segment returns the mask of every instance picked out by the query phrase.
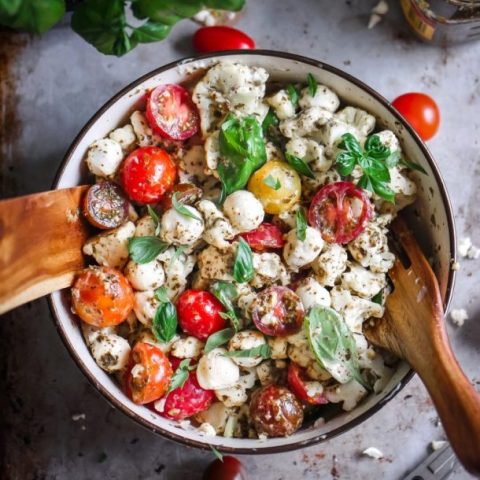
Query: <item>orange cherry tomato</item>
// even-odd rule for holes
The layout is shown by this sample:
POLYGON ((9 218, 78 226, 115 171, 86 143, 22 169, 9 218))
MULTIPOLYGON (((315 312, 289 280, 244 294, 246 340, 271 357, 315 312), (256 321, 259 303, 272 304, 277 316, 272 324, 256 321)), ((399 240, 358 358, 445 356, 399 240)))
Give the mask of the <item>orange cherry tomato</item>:
POLYGON ((144 342, 138 342, 131 351, 130 363, 132 367, 128 375, 126 390, 130 392, 133 401, 138 404, 146 404, 154 401, 162 397, 166 392, 170 384, 173 373, 172 367, 166 355, 157 347, 151 344, 144 342))
POLYGON ((124 275, 114 268, 96 266, 92 266, 82 271, 78 274, 71 290, 73 306, 74 310, 83 321, 91 325, 102 328, 117 325, 125 320, 133 308, 134 302, 134 297, 132 289, 128 281, 124 275))
POLYGON ((440 112, 437 104, 431 97, 425 94, 412 92, 401 95, 391 103, 412 126, 424 141, 431 139, 437 132, 440 122, 440 112))

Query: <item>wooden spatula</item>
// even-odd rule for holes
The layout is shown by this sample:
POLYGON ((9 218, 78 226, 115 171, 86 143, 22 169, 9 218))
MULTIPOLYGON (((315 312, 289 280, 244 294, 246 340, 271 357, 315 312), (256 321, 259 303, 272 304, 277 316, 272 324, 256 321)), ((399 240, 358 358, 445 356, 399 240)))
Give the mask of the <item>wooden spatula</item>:
POLYGON ((395 290, 386 300, 386 315, 365 330, 367 339, 374 344, 390 351, 397 356, 406 360, 419 375, 426 387, 433 401, 452 447, 465 468, 473 474, 480 475, 480 396, 461 369, 451 349, 445 330, 442 300, 437 280, 429 264, 402 218, 397 218, 392 225, 393 233, 410 262, 409 267, 404 266, 398 254, 394 267, 389 273, 395 290))
POLYGON ((81 186, 73 188, 46 192, 0 201, 0 314, 35 299, 70 285, 76 271, 83 267, 84 263, 81 248, 87 237, 87 226, 83 223, 79 210, 82 197, 88 186, 81 186))

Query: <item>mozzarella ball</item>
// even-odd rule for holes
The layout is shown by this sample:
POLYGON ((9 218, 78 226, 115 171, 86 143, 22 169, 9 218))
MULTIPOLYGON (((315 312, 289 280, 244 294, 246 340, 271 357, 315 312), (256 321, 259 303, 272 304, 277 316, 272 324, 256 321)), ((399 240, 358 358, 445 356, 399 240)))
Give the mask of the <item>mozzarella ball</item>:
POLYGON ((212 390, 227 388, 236 384, 240 376, 240 371, 238 365, 230 358, 225 356, 226 350, 223 348, 216 348, 205 354, 199 360, 197 371, 197 379, 200 386, 205 389, 212 390))
POLYGON ((151 262, 140 264, 131 261, 126 265, 125 273, 127 277, 134 289, 142 291, 149 290, 155 290, 164 284, 165 276, 164 271, 160 262, 156 260, 151 261, 151 262))
MULTIPOLYGON (((254 330, 245 330, 235 334, 230 340, 228 346, 228 350, 231 351, 248 350, 265 344, 266 342, 262 333, 254 330)), ((257 366, 262 360, 262 356, 257 356, 253 357, 232 357, 232 359, 237 365, 248 368, 257 366)))
POLYGON ((324 242, 320 233, 317 229, 307 226, 305 241, 302 241, 297 238, 296 229, 292 229, 286 236, 286 243, 283 250, 283 257, 288 266, 293 270, 297 270, 302 267, 312 262, 320 253, 323 247, 324 242))
POLYGON ((312 307, 316 305, 328 307, 331 305, 330 293, 323 287, 314 279, 311 277, 309 277, 303 281, 302 281, 301 285, 297 288, 295 293, 299 296, 303 304, 306 311, 307 311, 312 307))
POLYGON ((197 241, 201 236, 204 230, 204 222, 199 212, 193 207, 186 205, 184 207, 193 215, 198 218, 188 217, 178 212, 173 208, 168 209, 163 215, 161 221, 161 231, 160 235, 162 239, 169 244, 184 245, 191 245, 197 241))
POLYGON ((264 210, 261 203, 251 192, 244 190, 240 190, 233 193, 227 197, 224 203, 224 212, 230 221, 232 225, 239 233, 246 232, 256 229, 262 222, 264 218, 264 210))
POLYGON ((99 366, 104 370, 111 373, 121 370, 127 365, 129 358, 131 348, 127 340, 115 334, 99 334, 90 345, 92 355, 99 366))
POLYGON ((145 325, 150 326, 155 315, 157 309, 159 305, 159 301, 156 299, 153 291, 145 291, 143 292, 135 292, 134 295, 135 299, 134 304, 134 311, 139 321, 145 325))
POLYGON ((113 140, 108 138, 104 138, 93 142, 88 149, 86 161, 89 169, 93 174, 102 177, 107 177, 115 174, 121 163, 123 158, 123 152, 120 144, 113 140))
POLYGON ((132 149, 136 141, 136 137, 133 128, 129 123, 123 127, 115 129, 109 134, 109 138, 117 143, 121 146, 124 151, 128 151, 132 149))
POLYGON ((143 216, 137 223, 134 236, 137 237, 151 236, 155 236, 155 225, 153 220, 150 215, 143 216))

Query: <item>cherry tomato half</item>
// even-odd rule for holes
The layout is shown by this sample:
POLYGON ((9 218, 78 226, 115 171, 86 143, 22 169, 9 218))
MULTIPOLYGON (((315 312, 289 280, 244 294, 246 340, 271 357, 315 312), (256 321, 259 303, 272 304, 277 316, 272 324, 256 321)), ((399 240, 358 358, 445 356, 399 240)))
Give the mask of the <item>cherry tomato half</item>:
POLYGON ((366 224, 371 217, 372 213, 372 207, 370 201, 365 192, 361 189, 356 187, 354 183, 340 181, 322 187, 316 194, 311 203, 308 214, 308 222, 314 227, 320 230, 323 238, 326 242, 343 244, 351 241, 357 237, 365 228, 366 224))
POLYGON ((133 308, 134 302, 134 297, 132 289, 128 281, 124 275, 117 270, 109 267, 92 266, 81 271, 77 276, 75 280, 71 291, 73 307, 75 311, 82 320, 87 323, 100 328, 117 325, 125 320, 133 308))
POLYGON ((193 37, 193 46, 198 53, 203 53, 226 50, 253 49, 255 48, 255 44, 254 40, 240 30, 226 26, 212 26, 208 27, 203 27, 197 30, 193 37))
POLYGON ((285 243, 282 232, 278 226, 268 223, 262 223, 258 228, 247 233, 240 234, 253 250, 261 252, 267 250, 282 249, 285 243))
POLYGON ((202 194, 202 189, 193 184, 187 183, 179 183, 174 186, 163 198, 159 205, 156 207, 159 211, 163 212, 171 208, 172 208, 172 198, 175 193, 177 194, 176 197, 179 203, 186 205, 191 205, 201 198, 202 194))
POLYGON ((293 291, 286 287, 282 286, 271 286, 258 293, 252 304, 252 318, 258 330, 267 335, 274 336, 286 336, 296 333, 301 329, 305 313, 303 305, 299 297, 293 291))
POLYGON ((157 87, 151 91, 148 97, 146 109, 146 116, 149 123, 153 130, 165 138, 173 140, 185 140, 196 134, 199 128, 199 115, 196 107, 192 100, 189 92, 184 88, 178 85, 172 84, 166 84, 157 87))
POLYGON ((177 172, 176 166, 167 152, 161 148, 155 147, 142 147, 133 151, 124 161, 121 172, 121 178, 124 189, 130 199, 140 203, 154 203, 159 201, 168 189, 172 187, 175 181, 177 172))
POLYGON ((171 365, 165 354, 157 347, 151 344, 144 342, 137 342, 131 352, 130 362, 132 366, 127 379, 127 391, 131 391, 132 400, 138 404, 146 404, 154 401, 162 397, 169 387, 173 373, 171 365))
POLYGON ((303 369, 293 362, 290 362, 288 369, 288 374, 287 378, 289 386, 294 394, 301 400, 306 403, 313 405, 325 404, 329 402, 322 393, 316 393, 312 396, 308 391, 308 386, 307 382, 310 380, 306 376, 303 369))
POLYGON ((303 408, 297 397, 287 388, 271 384, 260 388, 253 393, 250 405, 250 417, 258 434, 265 434, 270 437, 281 437, 290 435, 296 431, 301 425, 303 421, 303 408))
POLYGON ((245 469, 242 463, 237 458, 230 456, 224 456, 222 460, 216 459, 209 464, 203 475, 203 480, 249 480, 245 469))
MULTIPOLYGON (((195 371, 190 371, 188 377, 183 386, 172 390, 166 397, 163 411, 161 414, 166 417, 176 420, 183 420, 209 408, 215 398, 215 394, 213 390, 204 390, 198 383, 195 371)), ((171 356, 170 363, 175 371, 182 360, 171 356)))
POLYGON ((401 95, 391 103, 411 125, 424 141, 431 139, 437 132, 440 122, 440 112, 437 104, 431 97, 425 94, 412 92, 401 95))
POLYGON ((176 305, 179 325, 184 332, 194 336, 201 340, 205 340, 212 334, 226 327, 226 320, 219 314, 225 310, 219 300, 211 292, 190 289, 183 292, 178 299, 176 305))

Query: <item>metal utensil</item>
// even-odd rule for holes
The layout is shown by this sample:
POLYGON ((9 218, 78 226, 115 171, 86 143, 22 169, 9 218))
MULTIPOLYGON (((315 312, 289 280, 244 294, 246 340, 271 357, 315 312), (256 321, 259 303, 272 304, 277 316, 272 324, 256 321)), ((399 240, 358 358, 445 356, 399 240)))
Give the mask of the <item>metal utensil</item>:
POLYGON ((447 444, 431 454, 419 464, 417 465, 415 469, 408 474, 403 480, 445 480, 451 475, 458 462, 458 461, 454 453, 449 444, 447 444))

